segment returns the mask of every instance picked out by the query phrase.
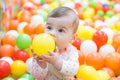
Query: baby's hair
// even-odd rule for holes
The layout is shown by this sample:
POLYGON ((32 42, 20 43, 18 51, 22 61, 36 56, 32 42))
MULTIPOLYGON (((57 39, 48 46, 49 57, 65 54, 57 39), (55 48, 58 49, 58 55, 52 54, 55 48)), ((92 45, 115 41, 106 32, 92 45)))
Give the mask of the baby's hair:
MULTIPOLYGON (((72 27, 73 27, 74 30, 73 31, 74 31, 74 33, 75 33, 78 27, 79 24, 79 19, 75 11, 72 9, 68 7, 64 7, 64 6, 62 6, 55 9, 50 13, 49 14, 48 17, 58 18, 57 17, 64 17, 64 16, 68 16, 70 17, 73 16, 73 21, 72 21, 73 23, 72 27)), ((72 19, 71 20, 72 20, 72 19)))

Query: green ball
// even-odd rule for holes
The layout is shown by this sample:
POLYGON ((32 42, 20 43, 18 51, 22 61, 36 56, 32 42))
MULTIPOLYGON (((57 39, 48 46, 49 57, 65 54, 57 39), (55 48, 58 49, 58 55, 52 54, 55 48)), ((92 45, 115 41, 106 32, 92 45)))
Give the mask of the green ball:
POLYGON ((110 2, 108 5, 113 8, 114 8, 115 4, 114 2, 110 2))
POLYGON ((105 16, 104 15, 104 12, 102 11, 98 11, 97 14, 98 15, 101 17, 105 16))
POLYGON ((23 74, 22 77, 21 75, 19 79, 23 78, 29 80, 35 80, 33 76, 29 74, 25 73, 27 74, 23 74))
POLYGON ((90 7, 91 7, 95 8, 97 3, 95 2, 97 1, 92 0, 94 1, 90 1, 90 7))
POLYGON ((108 11, 106 14, 106 16, 110 17, 114 16, 114 12, 112 11, 108 11))
POLYGON ((18 35, 18 37, 16 39, 16 44, 19 49, 23 50, 29 48, 30 48, 32 40, 30 36, 26 34, 22 34, 18 35))
POLYGON ((15 80, 11 77, 6 77, 1 80, 15 80))

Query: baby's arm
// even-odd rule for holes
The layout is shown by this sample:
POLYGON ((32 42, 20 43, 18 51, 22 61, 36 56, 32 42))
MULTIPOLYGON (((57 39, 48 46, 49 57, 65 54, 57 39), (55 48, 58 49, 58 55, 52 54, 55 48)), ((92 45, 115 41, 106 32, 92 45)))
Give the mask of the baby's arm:
POLYGON ((70 52, 66 54, 68 54, 68 59, 67 60, 63 60, 63 63, 62 68, 60 72, 61 73, 66 76, 75 76, 77 73, 79 66, 78 56, 78 52, 77 49, 72 46, 67 50, 70 52))
POLYGON ((36 56, 34 52, 32 50, 33 55, 32 68, 32 72, 29 74, 31 74, 36 78, 34 79, 40 80, 44 80, 45 76, 46 76, 48 71, 47 64, 46 62, 40 59, 40 57, 36 56))

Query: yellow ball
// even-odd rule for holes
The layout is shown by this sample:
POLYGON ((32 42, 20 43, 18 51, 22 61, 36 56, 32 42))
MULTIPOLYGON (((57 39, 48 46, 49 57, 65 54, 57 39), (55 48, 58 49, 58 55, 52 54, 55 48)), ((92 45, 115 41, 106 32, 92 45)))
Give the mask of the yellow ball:
POLYGON ((81 65, 79 68, 78 73, 76 75, 77 78, 82 78, 84 80, 97 80, 98 78, 97 79, 98 75, 96 69, 91 66, 85 65, 81 65))
POLYGON ((55 47, 55 42, 52 36, 48 34, 44 33, 37 35, 33 40, 32 44, 32 48, 33 50, 36 54, 36 55, 40 56, 42 54, 49 55, 48 52, 48 50, 54 51, 55 47))
POLYGON ((13 62, 11 66, 11 70, 12 74, 18 77, 25 73, 26 71, 26 65, 23 61, 19 60, 17 60, 13 62))
POLYGON ((120 31, 120 21, 116 23, 116 30, 120 31))
POLYGON ((110 75, 106 72, 102 70, 99 70, 97 71, 98 75, 98 80, 109 80, 110 79, 110 75))

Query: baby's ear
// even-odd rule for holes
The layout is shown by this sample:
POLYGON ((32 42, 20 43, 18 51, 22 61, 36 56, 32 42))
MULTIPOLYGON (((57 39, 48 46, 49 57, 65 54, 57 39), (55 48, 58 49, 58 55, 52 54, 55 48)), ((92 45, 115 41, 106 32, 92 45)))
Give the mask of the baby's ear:
POLYGON ((76 41, 77 36, 76 32, 75 35, 74 33, 71 39, 72 44, 74 41, 75 39, 76 41))

